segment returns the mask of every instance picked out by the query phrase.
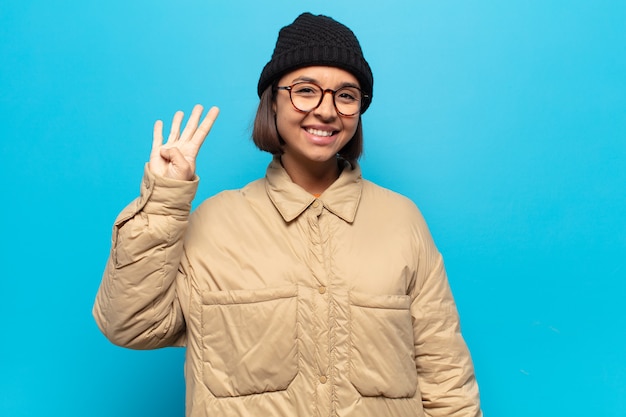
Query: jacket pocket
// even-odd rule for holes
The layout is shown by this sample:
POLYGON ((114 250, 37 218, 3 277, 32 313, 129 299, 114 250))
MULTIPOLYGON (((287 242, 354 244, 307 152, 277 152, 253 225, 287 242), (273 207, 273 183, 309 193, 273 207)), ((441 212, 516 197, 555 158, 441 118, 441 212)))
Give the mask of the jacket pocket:
POLYGON ((215 397, 232 397, 285 390, 298 374, 297 329, 296 325, 297 305, 297 286, 269 288, 270 289, 209 292, 202 295, 202 311, 201 315, 202 331, 203 382, 215 397))
POLYGON ((414 341, 412 321, 410 311, 410 297, 403 295, 388 295, 384 296, 350 292, 350 336, 351 340, 350 379, 352 384, 363 397, 410 398, 417 393, 417 374, 414 356, 414 341))

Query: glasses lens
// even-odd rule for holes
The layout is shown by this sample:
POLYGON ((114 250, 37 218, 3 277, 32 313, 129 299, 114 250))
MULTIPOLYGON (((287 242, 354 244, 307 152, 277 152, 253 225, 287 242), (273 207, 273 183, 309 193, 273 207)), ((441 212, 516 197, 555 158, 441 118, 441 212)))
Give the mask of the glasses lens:
POLYGON ((335 104, 337 109, 341 114, 348 115, 353 115, 359 112, 360 110, 362 95, 360 90, 356 88, 352 87, 345 87, 338 90, 335 94, 335 104))
POLYGON ((320 99, 322 95, 322 91, 320 87, 314 84, 308 83, 298 83, 293 85, 291 91, 291 99, 294 106, 299 110, 307 113, 317 107, 320 102, 320 99))

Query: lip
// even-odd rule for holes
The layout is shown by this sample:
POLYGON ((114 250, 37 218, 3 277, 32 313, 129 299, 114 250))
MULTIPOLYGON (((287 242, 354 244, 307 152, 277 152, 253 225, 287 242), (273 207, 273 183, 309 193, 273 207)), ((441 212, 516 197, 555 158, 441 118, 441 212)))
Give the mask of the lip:
POLYGON ((333 143, 337 138, 339 130, 328 126, 304 126, 302 129, 309 140, 313 143, 319 145, 327 145, 333 143), (312 131, 332 132, 330 136, 319 136, 311 132, 312 131))
POLYGON ((307 125, 302 127, 306 134, 310 136, 322 139, 331 138, 336 137, 340 130, 340 129, 333 126, 325 125, 307 125), (324 132, 325 134, 332 133, 328 136, 324 135, 318 135, 312 131, 324 132))

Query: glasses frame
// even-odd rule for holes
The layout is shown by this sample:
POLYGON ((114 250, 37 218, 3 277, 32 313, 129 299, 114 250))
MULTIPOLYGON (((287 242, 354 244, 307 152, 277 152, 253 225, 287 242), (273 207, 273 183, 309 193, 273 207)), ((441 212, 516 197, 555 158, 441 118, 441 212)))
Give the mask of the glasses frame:
POLYGON ((284 90, 288 91, 291 103, 295 110, 302 113, 309 113, 319 107, 323 101, 326 93, 332 93, 333 103, 335 109, 338 114, 345 117, 353 117, 360 113, 365 99, 369 98, 369 95, 365 94, 361 89, 355 86, 345 86, 336 90, 330 89, 324 89, 316 83, 308 81, 300 81, 288 86, 277 86, 276 90, 284 90), (292 92, 294 87, 301 84, 310 84, 319 88, 322 92, 318 104, 306 111, 297 107, 293 101, 292 92), (355 113, 349 114, 344 113, 339 110, 336 103, 336 93, 344 89, 345 88, 355 88, 361 93, 361 97, 358 110, 355 113))

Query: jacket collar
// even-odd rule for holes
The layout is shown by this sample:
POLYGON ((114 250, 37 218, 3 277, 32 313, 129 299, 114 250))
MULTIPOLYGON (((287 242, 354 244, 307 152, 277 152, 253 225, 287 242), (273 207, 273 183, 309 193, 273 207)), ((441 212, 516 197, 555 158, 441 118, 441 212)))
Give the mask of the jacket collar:
POLYGON ((320 201, 327 210, 349 223, 353 223, 358 207, 362 190, 362 181, 361 170, 358 164, 353 165, 344 160, 344 168, 338 178, 318 199, 293 182, 281 164, 279 157, 274 157, 266 172, 266 188, 269 198, 286 222, 290 222, 299 216, 316 200, 320 201))

